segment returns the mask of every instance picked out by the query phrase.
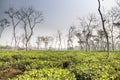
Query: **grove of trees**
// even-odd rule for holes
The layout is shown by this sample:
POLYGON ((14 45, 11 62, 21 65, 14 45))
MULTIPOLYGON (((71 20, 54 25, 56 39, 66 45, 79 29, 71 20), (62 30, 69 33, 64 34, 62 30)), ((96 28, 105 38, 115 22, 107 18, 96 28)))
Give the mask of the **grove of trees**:
MULTIPOLYGON (((109 52, 112 50, 119 50, 120 48, 120 3, 119 1, 115 2, 118 4, 105 13, 102 11, 101 6, 101 0, 98 0, 98 14, 96 14, 92 13, 85 17, 80 17, 79 20, 80 25, 78 26, 70 26, 69 30, 68 30, 67 34, 62 33, 62 31, 58 30, 56 34, 57 36, 58 37, 52 36, 45 36, 41 35, 36 37, 36 41, 34 41, 36 45, 36 48, 34 48, 35 49, 42 49, 44 48, 45 50, 52 49, 61 50, 65 48, 69 50, 72 50, 77 48, 79 50, 88 51, 86 52, 93 50, 107 51, 108 52, 108 56, 109 58, 110 54, 109 52), (76 42, 77 44, 77 45, 75 44, 76 42)), ((30 41, 32 37, 34 32, 34 28, 44 20, 42 12, 36 10, 32 7, 27 7, 29 8, 23 8, 17 9, 13 8, 9 8, 5 13, 8 18, 6 19, 1 19, 0 22, 0 35, 1 35, 4 29, 8 27, 12 27, 13 31, 12 45, 14 45, 14 50, 16 50, 20 48, 25 49, 26 51, 30 49, 30 48, 34 49, 33 48, 33 46, 31 46, 31 41, 30 41), (17 27, 22 27, 23 31, 24 32, 20 35, 22 36, 17 36, 17 27), (21 46, 22 45, 24 46, 21 46)))

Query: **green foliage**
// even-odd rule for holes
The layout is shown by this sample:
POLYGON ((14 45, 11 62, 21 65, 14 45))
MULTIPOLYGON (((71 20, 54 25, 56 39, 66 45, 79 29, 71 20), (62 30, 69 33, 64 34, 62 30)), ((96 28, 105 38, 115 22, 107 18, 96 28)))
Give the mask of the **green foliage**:
POLYGON ((71 73, 67 70, 56 68, 47 69, 49 68, 43 68, 45 69, 36 70, 34 69, 31 71, 24 72, 24 74, 16 77, 17 78, 15 78, 11 80, 76 80, 75 75, 72 73, 71 73))
POLYGON ((0 54, 0 69, 1 71, 3 67, 10 66, 16 69, 23 71, 23 74, 21 74, 16 77, 11 78, 11 80, 120 80, 120 55, 118 51, 114 52, 111 52, 111 55, 109 59, 106 58, 106 55, 108 55, 104 52, 93 52, 87 53, 79 51, 27 51, 29 52, 21 51, 15 51, 17 52, 11 51, 1 51, 0 54))
POLYGON ((4 63, 5 62, 0 62, 0 68, 3 67, 4 63))

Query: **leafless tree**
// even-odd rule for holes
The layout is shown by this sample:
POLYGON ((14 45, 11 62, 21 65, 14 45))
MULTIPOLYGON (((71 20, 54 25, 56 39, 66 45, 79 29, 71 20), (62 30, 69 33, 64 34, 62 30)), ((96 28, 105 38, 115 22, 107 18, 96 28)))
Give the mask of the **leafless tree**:
POLYGON ((94 14, 90 14, 87 19, 86 24, 87 27, 86 32, 86 51, 90 50, 90 43, 88 43, 92 41, 89 39, 91 39, 93 34, 92 33, 93 29, 97 27, 97 21, 96 23, 97 20, 94 14))
POLYGON ((13 28, 13 36, 15 47, 16 50, 17 45, 16 32, 16 28, 19 24, 21 22, 22 18, 20 20, 19 11, 13 8, 9 8, 6 12, 5 10, 5 15, 6 13, 9 17, 11 21, 11 24, 13 28))
POLYGON ((103 39, 105 39, 105 35, 103 29, 102 31, 101 29, 97 31, 97 38, 99 42, 98 41, 99 49, 100 50, 105 50, 105 45, 107 44, 104 44, 105 40, 103 39))
POLYGON ((92 35, 92 50, 96 50, 94 51, 99 50, 99 45, 100 41, 97 35, 92 35))
POLYGON ((22 36, 16 36, 17 44, 17 49, 21 48, 20 47, 20 41, 21 43, 22 36))
POLYGON ((1 19, 0 22, 0 38, 2 34, 2 33, 6 27, 7 28, 10 24, 10 22, 6 19, 1 19))
POLYGON ((80 46, 80 50, 84 50, 84 46, 85 42, 82 38, 83 38, 82 33, 78 31, 77 32, 76 30, 75 35, 78 39, 78 42, 80 46))
POLYGON ((36 42, 38 51, 40 49, 41 39, 42 38, 38 36, 36 42))
POLYGON ((46 51, 48 48, 49 41, 50 43, 53 39, 53 37, 49 36, 44 36, 40 37, 40 38, 43 43, 44 43, 46 51))
POLYGON ((34 30, 34 28, 35 28, 37 24, 41 23, 43 21, 43 17, 42 12, 37 11, 35 10, 31 7, 27 8, 22 8, 20 11, 20 15, 23 19, 22 18, 24 32, 25 36, 25 42, 26 52, 28 49, 28 44, 33 34, 34 30))
POLYGON ((113 23, 114 27, 115 25, 118 30, 119 31, 117 37, 116 35, 116 39, 118 39, 119 41, 117 41, 117 43, 116 47, 118 45, 119 50, 120 50, 120 25, 118 21, 117 23, 113 23))
MULTIPOLYGON (((117 40, 119 40, 119 41, 118 41, 115 43, 116 45, 115 46, 117 46, 118 45, 119 49, 120 49, 119 45, 120 46, 120 15, 119 14, 120 14, 120 1, 118 0, 116 2, 117 3, 117 6, 113 7, 110 12, 111 14, 110 14, 113 20, 112 24, 113 24, 114 28, 117 28, 118 32, 116 35, 118 36, 115 36, 117 40), (118 35, 117 35, 118 34, 118 35)), ((117 31, 114 31, 114 32, 117 32, 117 31)))
POLYGON ((85 42, 86 35, 85 37, 86 27, 86 23, 85 18, 79 18, 80 23, 80 27, 79 28, 81 29, 76 29, 75 34, 75 35, 78 39, 78 42, 81 50, 85 50, 86 49, 85 45, 86 41, 85 42))
POLYGON ((62 32, 61 34, 60 30, 57 31, 58 37, 58 44, 59 42, 58 46, 58 50, 61 50, 62 48, 62 32))
POLYGON ((105 27, 105 21, 103 17, 103 15, 101 11, 101 4, 100 0, 98 0, 98 11, 101 18, 102 25, 102 29, 103 28, 106 39, 107 43, 107 54, 108 52, 107 57, 109 58, 110 55, 109 42, 108 34, 105 27))
POLYGON ((69 29, 68 35, 67 46, 68 49, 73 49, 73 42, 75 30, 75 27, 73 26, 72 25, 69 29))
MULTIPOLYGON (((90 44, 92 36, 93 35, 92 32, 97 26, 98 24, 97 25, 97 20, 94 14, 90 14, 88 17, 84 18, 79 18, 80 22, 81 31, 77 31, 76 35, 79 40, 79 43, 84 43, 85 45, 84 49, 85 47, 86 49, 86 51, 90 51, 91 44, 90 46, 90 44), (83 42, 84 41, 86 42, 83 42)), ((81 45, 81 47, 82 47, 82 46, 81 45)))
POLYGON ((106 22, 105 23, 107 27, 110 34, 109 37, 110 37, 111 47, 114 52, 115 48, 115 28, 116 28, 114 24, 113 24, 115 20, 116 22, 116 17, 114 17, 114 13, 111 9, 107 14, 106 22))

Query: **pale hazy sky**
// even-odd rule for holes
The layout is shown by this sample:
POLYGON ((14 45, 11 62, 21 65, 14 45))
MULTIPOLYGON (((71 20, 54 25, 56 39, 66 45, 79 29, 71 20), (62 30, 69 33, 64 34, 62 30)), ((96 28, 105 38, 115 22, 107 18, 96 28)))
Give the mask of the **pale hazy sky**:
MULTIPOLYGON (((0 18, 7 17, 4 15, 4 11, 8 9, 9 7, 13 7, 17 8, 33 6, 36 10, 44 12, 43 13, 44 19, 44 23, 41 24, 36 27, 33 39, 34 42, 36 36, 47 35, 52 35, 56 34, 58 29, 62 31, 63 33, 67 32, 70 25, 78 25, 79 19, 78 21, 78 17, 86 16, 91 13, 98 13, 97 9, 98 5, 97 0, 0 0, 0 18)), ((12 27, 9 27, 4 31, 0 40, 0 44, 5 44, 10 42, 12 33, 12 27)), ((104 0, 102 3, 105 9, 109 9, 113 6, 115 6, 115 0, 104 0)))

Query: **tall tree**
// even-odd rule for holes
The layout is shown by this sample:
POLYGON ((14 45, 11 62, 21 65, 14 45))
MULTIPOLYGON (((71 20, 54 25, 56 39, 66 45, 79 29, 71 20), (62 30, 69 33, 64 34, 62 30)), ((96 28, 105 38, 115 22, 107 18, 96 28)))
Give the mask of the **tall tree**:
POLYGON ((5 28, 9 26, 10 24, 10 22, 6 19, 1 19, 0 22, 0 38, 1 36, 1 35, 5 28))
POLYGON ((113 25, 117 27, 118 31, 119 31, 117 37, 116 35, 116 39, 118 39, 119 41, 117 43, 119 51, 120 49, 120 23, 118 21, 117 23, 113 23, 113 25))
POLYGON ((5 10, 5 15, 6 13, 9 17, 11 21, 11 24, 13 28, 13 37, 15 46, 15 50, 17 48, 17 44, 16 33, 16 28, 19 24, 21 22, 22 18, 20 20, 19 11, 13 8, 9 8, 6 12, 5 10))
POLYGON ((86 25, 87 29, 86 30, 86 51, 90 51, 90 44, 91 40, 89 39, 91 39, 93 34, 92 33, 93 29, 95 29, 97 25, 97 21, 96 23, 97 20, 94 14, 90 14, 87 18, 86 25))
POLYGON ((115 41, 114 37, 116 36, 114 34, 115 30, 114 32, 115 26, 113 24, 116 19, 113 14, 112 10, 107 14, 107 18, 106 23, 108 26, 110 34, 111 43, 111 47, 114 52, 115 46, 115 41))
MULTIPOLYGON (((87 50, 85 51, 90 51, 91 45, 90 46, 91 42, 90 44, 92 36, 93 35, 92 32, 96 27, 97 25, 97 20, 94 14, 90 14, 88 17, 84 18, 80 18, 79 21, 80 19, 80 23, 81 31, 83 32, 77 31, 76 35, 79 40, 79 44, 84 43, 85 45, 85 47, 83 47, 87 50), (84 42, 83 43, 83 41, 84 41, 84 42)), ((81 47, 82 47, 82 46, 81 45, 81 47)))
POLYGON ((118 44, 119 49, 120 49, 119 45, 120 46, 120 2, 119 0, 116 0, 117 6, 116 6, 111 9, 111 15, 112 13, 111 17, 112 16, 114 20, 113 21, 113 27, 114 25, 116 29, 117 27, 118 33, 118 34, 116 38, 117 39, 119 40, 119 41, 116 42, 116 47, 118 44))
POLYGON ((97 36, 99 41, 98 46, 99 44, 99 50, 105 50, 105 45, 107 44, 104 44, 105 42, 104 38, 105 40, 105 35, 103 30, 101 29, 97 31, 97 36))
POLYGON ((73 41, 74 37, 75 27, 73 26, 72 25, 69 29, 68 35, 67 46, 68 49, 73 49, 73 41))
POLYGON ((22 8, 20 11, 20 16, 23 17, 22 22, 23 22, 23 26, 25 38, 25 42, 26 52, 28 49, 28 44, 33 34, 34 30, 34 28, 35 28, 37 24, 41 23, 43 20, 43 16, 42 12, 37 11, 35 10, 31 7, 27 8, 22 8))
POLYGON ((62 33, 61 34, 60 30, 57 31, 58 35, 58 39, 59 43, 58 46, 58 50, 61 50, 62 48, 62 37, 61 39, 62 33))
POLYGON ((98 11, 101 19, 103 31, 104 31, 107 43, 107 57, 109 58, 110 55, 109 42, 108 34, 105 27, 105 21, 103 17, 103 15, 101 11, 101 4, 100 0, 98 0, 98 11))
POLYGON ((38 51, 40 49, 40 45, 42 41, 41 38, 41 37, 38 36, 36 42, 38 51))
POLYGON ((53 39, 53 37, 49 36, 44 36, 40 37, 40 38, 43 43, 44 43, 46 51, 48 48, 49 41, 50 43, 53 39))
POLYGON ((84 50, 84 45, 85 41, 81 38, 83 37, 81 32, 77 31, 76 30, 75 35, 78 39, 78 42, 80 46, 80 50, 84 50))

